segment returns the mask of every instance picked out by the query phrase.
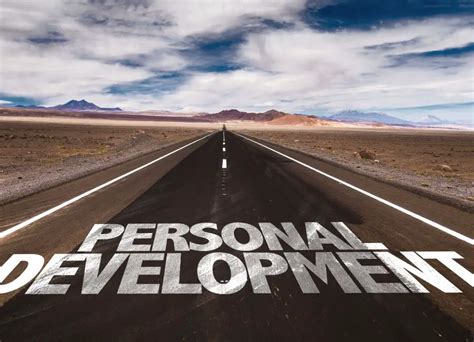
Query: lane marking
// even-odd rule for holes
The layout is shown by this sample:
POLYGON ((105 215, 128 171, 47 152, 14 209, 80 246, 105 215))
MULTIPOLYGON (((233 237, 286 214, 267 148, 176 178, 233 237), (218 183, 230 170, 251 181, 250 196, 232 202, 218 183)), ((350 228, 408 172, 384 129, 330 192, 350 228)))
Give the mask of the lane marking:
POLYGON ((302 162, 296 159, 276 150, 256 141, 234 132, 237 135, 260 146, 278 154, 319 174, 326 177, 354 190, 388 206, 416 219, 458 239, 468 243, 469 244, 474 245, 474 239, 468 237, 447 227, 442 225, 422 216, 402 207, 362 189, 340 179, 302 162))
POLYGON ((226 169, 227 167, 227 160, 226 159, 222 159, 222 169, 226 169))
POLYGON ((214 132, 191 142, 145 164, 126 173, 111 180, 85 192, 62 203, 33 217, 14 226, 0 233, 0 239, 1 239, 19 230, 24 228, 29 225, 75 202, 112 184, 157 162, 202 140, 215 133, 214 132))
POLYGON ((222 151, 225 152, 226 150, 225 146, 224 148, 223 146, 222 151))

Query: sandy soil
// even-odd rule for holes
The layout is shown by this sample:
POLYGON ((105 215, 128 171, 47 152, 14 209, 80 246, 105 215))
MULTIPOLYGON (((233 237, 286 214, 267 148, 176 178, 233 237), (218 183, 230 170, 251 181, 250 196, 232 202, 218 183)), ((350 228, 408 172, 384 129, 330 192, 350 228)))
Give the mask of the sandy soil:
POLYGON ((320 129, 316 130, 251 130, 241 131, 247 134, 280 145, 307 153, 342 165, 357 172, 395 184, 399 184, 412 190, 460 207, 469 211, 474 210, 474 132, 419 130, 376 130, 320 129))
POLYGON ((94 125, 85 125, 83 121, 76 122, 54 123, 28 122, 4 121, 0 123, 0 204, 87 174, 116 164, 145 153, 203 134, 207 130, 189 127, 173 127, 168 125, 161 127, 136 127, 94 125))
MULTIPOLYGON (((468 131, 390 128, 349 125, 345 127, 320 127, 281 125, 235 121, 225 123, 228 129, 242 132, 290 148, 299 150, 389 183, 398 185, 469 211, 474 211, 474 132, 468 131), (360 151, 366 151, 374 154, 372 159, 361 158, 360 151)), ((164 146, 222 127, 220 123, 167 122, 48 117, 0 117, 0 203, 38 190, 97 170, 164 146)))

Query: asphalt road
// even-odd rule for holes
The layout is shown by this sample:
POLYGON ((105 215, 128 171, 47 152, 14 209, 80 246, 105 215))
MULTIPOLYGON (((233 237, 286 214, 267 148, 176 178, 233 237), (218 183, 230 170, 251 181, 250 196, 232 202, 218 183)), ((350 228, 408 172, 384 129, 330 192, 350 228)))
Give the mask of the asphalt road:
MULTIPOLYGON (((365 242, 382 242, 392 251, 455 251, 465 257, 460 263, 470 270, 474 268, 472 245, 277 153, 231 132, 227 132, 224 146, 222 132, 217 132, 166 157, 0 239, 0 260, 2 264, 13 253, 37 253, 49 258, 52 254, 76 251, 93 224, 107 222, 116 224, 174 222, 190 225, 201 222, 214 222, 220 228, 230 222, 244 222, 257 226, 259 222, 292 222, 301 233, 305 222, 315 221, 329 228, 331 222, 344 222, 365 242)), ((123 266, 99 295, 80 295, 81 273, 67 279, 72 285, 66 295, 25 295, 24 290, 13 297, 6 295, 0 297, 5 304, 0 309, 0 341, 41 340, 304 340, 337 341, 341 340, 426 341, 465 341, 471 339, 474 319, 474 292, 470 286, 438 264, 432 265, 464 293, 446 294, 429 286, 430 294, 345 294, 331 277, 327 284, 318 281, 319 294, 303 294, 291 272, 268 278, 272 294, 254 294, 249 283, 239 292, 228 295, 218 295, 204 290, 202 294, 170 295, 117 295, 117 289, 124 271, 123 266)), ((445 226, 465 236, 472 237, 473 217, 462 211, 323 162, 298 152, 261 142, 267 146, 321 171, 445 226)), ((184 142, 141 158, 0 207, 0 232, 4 232, 17 224, 88 190, 188 144, 184 142)), ((189 283, 197 283, 196 266, 204 253, 192 251, 182 254, 181 279, 189 283)), ((116 252, 118 240, 100 243, 95 251, 109 258, 116 252)), ((243 260, 243 252, 233 250, 223 245, 218 251, 231 253, 243 260)), ((223 279, 229 276, 226 268, 219 264, 214 272, 223 279)), ((309 258, 311 252, 302 252, 309 258)))

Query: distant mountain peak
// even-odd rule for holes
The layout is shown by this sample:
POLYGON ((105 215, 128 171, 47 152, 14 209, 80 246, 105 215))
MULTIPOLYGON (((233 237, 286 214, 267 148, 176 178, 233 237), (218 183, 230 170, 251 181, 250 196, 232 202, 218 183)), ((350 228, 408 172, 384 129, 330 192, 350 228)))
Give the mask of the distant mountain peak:
POLYGON ((69 104, 73 104, 88 105, 92 105, 96 106, 93 103, 89 102, 84 99, 80 99, 82 100, 71 100, 66 103, 69 104))
POLYGON ((99 107, 93 103, 89 102, 84 99, 78 100, 73 99, 63 104, 50 107, 39 106, 35 105, 19 105, 15 106, 16 108, 31 109, 50 109, 64 111, 107 111, 120 112, 123 110, 119 107, 109 108, 99 107))
POLYGON ((431 114, 427 115, 422 119, 418 122, 428 124, 434 124, 438 123, 438 124, 447 122, 445 121, 447 120, 443 120, 436 116, 431 114))
POLYGON ((62 110, 90 110, 99 109, 99 107, 94 104, 84 100, 84 99, 78 101, 73 99, 63 104, 55 106, 54 108, 62 110))
POLYGON ((121 109, 117 107, 113 108, 106 108, 100 107, 96 105, 93 103, 89 102, 84 99, 78 100, 74 100, 74 99, 69 101, 64 104, 55 106, 50 108, 58 110, 71 111, 95 111, 93 110, 100 111, 122 111, 121 109))
POLYGON ((329 119, 338 121, 349 122, 363 122, 367 123, 372 122, 385 124, 392 125, 412 125, 412 123, 408 121, 392 116, 383 113, 371 112, 363 112, 355 110, 345 110, 347 111, 342 111, 329 117, 329 119))
POLYGON ((271 109, 269 110, 268 110, 261 114, 269 115, 282 116, 289 114, 275 109, 271 109))

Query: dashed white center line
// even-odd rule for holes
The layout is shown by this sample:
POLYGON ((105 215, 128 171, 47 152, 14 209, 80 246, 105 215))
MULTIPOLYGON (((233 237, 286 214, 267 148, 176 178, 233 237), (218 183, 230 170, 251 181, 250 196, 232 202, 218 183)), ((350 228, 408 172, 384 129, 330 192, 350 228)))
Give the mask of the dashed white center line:
POLYGON ((225 152, 226 150, 225 146, 224 148, 223 146, 222 151, 225 152))
POLYGON ((226 169, 227 167, 227 160, 226 159, 222 159, 222 169, 226 169))

